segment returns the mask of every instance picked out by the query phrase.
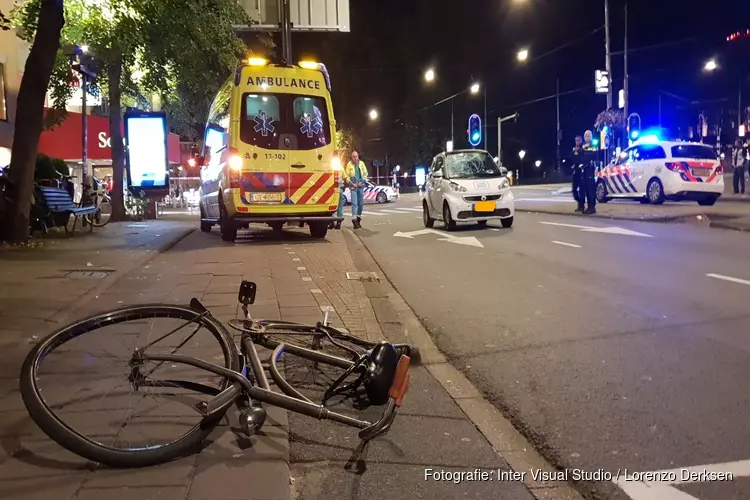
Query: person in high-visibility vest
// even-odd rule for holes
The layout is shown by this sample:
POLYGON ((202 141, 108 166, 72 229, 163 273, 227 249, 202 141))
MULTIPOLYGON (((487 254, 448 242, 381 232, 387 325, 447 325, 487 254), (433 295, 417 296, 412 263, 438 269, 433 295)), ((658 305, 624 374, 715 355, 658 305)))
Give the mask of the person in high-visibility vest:
POLYGON ((355 229, 361 228, 361 218, 363 213, 364 197, 364 189, 368 176, 367 168, 364 162, 360 160, 359 155, 357 151, 353 151, 351 156, 352 160, 348 162, 343 172, 345 183, 349 186, 351 195, 353 224, 355 229))

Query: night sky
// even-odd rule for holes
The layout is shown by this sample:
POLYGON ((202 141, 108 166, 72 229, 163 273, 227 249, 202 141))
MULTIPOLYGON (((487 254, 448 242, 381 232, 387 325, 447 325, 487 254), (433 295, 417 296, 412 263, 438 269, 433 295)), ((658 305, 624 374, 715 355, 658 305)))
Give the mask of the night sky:
MULTIPOLYGON (((442 0, 350 0, 352 32, 331 34, 293 34, 294 54, 314 57, 327 64, 332 78, 335 111, 340 125, 355 130, 357 143, 366 159, 383 159, 388 153, 390 163, 415 164, 399 144, 405 120, 430 128, 443 142, 450 138, 450 101, 417 114, 422 108, 469 87, 475 80, 487 85, 488 148, 494 155, 497 148, 496 117, 520 112, 519 122, 503 124, 503 148, 506 160, 515 159, 519 148, 550 166, 554 163, 556 143, 556 115, 555 98, 522 106, 526 102, 554 95, 559 77, 563 152, 570 150, 574 136, 593 126, 597 113, 606 107, 606 95, 594 95, 594 69, 605 69, 603 0, 465 0, 455 3, 442 0), (530 48, 530 59, 524 64, 516 62, 516 51, 522 47, 530 48), (422 76, 428 67, 435 67, 437 80, 428 86, 422 76), (367 112, 374 106, 381 115, 376 124, 369 123, 367 112)), ((630 110, 641 113, 644 128, 657 125, 659 89, 693 101, 737 96, 737 78, 722 63, 731 50, 725 37, 734 31, 750 29, 750 0, 683 1, 671 0, 630 0, 628 9, 630 59, 630 110), (722 69, 708 75, 702 69, 704 62, 715 56, 722 69)), ((483 114, 483 96, 466 93, 454 99, 456 147, 466 147, 466 121, 471 113, 483 114)), ((624 30, 624 0, 610 0, 612 52, 622 52, 624 30)), ((662 94, 662 124, 676 121, 683 102, 662 94)), ((623 56, 615 54, 612 65, 616 107, 618 90, 622 88, 623 56)))

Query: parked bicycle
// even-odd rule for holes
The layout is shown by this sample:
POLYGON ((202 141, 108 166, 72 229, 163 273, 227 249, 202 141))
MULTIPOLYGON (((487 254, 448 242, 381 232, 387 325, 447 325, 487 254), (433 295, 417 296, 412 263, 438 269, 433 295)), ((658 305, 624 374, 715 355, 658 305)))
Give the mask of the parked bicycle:
POLYGON ((197 449, 234 403, 237 407, 242 431, 250 437, 263 426, 267 415, 263 403, 302 414, 359 428, 360 447, 390 429, 409 386, 411 357, 418 359, 418 352, 407 344, 370 343, 329 325, 328 314, 314 326, 282 321, 252 320, 247 308, 256 301, 257 284, 243 280, 238 295, 245 318, 228 322, 241 333, 239 350, 229 333, 196 298, 186 307, 161 304, 126 307, 78 321, 48 336, 32 349, 21 368, 20 385, 23 400, 33 420, 53 440, 79 456, 113 467, 142 467, 169 461, 197 449), (293 359, 311 361, 314 378, 322 375, 326 366, 336 370, 336 380, 325 384, 321 403, 315 403, 286 380, 293 372, 293 359), (376 405, 385 405, 381 418, 373 423, 328 409, 330 398, 354 394, 376 405), (177 320, 178 324, 163 335, 154 334, 147 322, 158 319, 177 320), (255 345, 273 350, 266 364, 262 362, 255 345), (203 329, 208 332, 207 340, 185 347, 203 329), (97 357, 82 348, 89 343, 105 351, 97 357), (102 396, 91 394, 109 382, 117 384, 102 396), (49 390, 42 386, 48 375, 60 388, 49 390), (101 331, 114 326, 115 338, 108 342, 101 331), (126 347, 122 360, 113 354, 118 347, 126 347), (267 372, 281 392, 270 389, 267 372), (159 406, 157 397, 165 396, 166 407, 159 406), (153 413, 162 408, 166 414, 158 419, 153 413), (176 437, 156 437, 174 430, 176 437), (112 375, 105 375, 105 369, 115 370, 112 375), (187 355, 175 354, 184 347, 187 355), (99 407, 109 397, 109 404, 99 407), (125 420, 115 423, 119 415, 125 420))
POLYGON ((97 207, 97 212, 90 216, 86 216, 86 221, 96 227, 103 227, 110 221, 112 213, 112 207, 111 200, 107 192, 106 184, 97 178, 92 176, 92 187, 85 183, 82 184, 83 192, 81 199, 81 206, 87 206, 91 204, 97 207))

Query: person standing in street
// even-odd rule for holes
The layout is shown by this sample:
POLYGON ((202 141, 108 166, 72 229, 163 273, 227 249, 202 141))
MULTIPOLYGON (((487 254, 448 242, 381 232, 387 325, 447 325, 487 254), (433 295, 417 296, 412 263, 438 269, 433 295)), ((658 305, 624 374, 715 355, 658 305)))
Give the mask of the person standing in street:
POLYGON ((734 194, 745 194, 745 179, 744 174, 745 170, 746 152, 743 146, 741 139, 737 139, 734 146, 732 153, 733 181, 733 190, 734 194))
POLYGON ((347 163, 344 173, 345 182, 349 186, 351 195, 352 207, 353 227, 357 229, 361 228, 361 218, 363 213, 364 195, 364 187, 368 177, 367 169, 365 163, 359 159, 359 155, 357 151, 353 151, 351 157, 351 161, 347 163))
POLYGON ((592 132, 588 129, 584 134, 583 155, 584 163, 583 161, 582 177, 583 175, 582 185, 585 196, 586 207, 582 213, 587 215, 596 213, 595 204, 596 206, 596 184, 594 180, 595 176, 595 165, 598 155, 598 147, 591 145, 592 137, 592 132))
POLYGON ((585 198, 582 181, 583 179, 583 140, 581 136, 576 136, 575 141, 575 145, 573 149, 573 167, 572 191, 573 197, 577 203, 576 212, 583 212, 585 198))

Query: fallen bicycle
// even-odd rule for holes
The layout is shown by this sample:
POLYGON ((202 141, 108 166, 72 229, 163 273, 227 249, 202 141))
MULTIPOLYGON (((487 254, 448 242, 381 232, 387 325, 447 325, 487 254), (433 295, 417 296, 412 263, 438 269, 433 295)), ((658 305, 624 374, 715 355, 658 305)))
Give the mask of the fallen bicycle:
POLYGON ((364 444, 389 430, 409 386, 411 358, 418 359, 418 352, 409 345, 367 342, 330 325, 327 316, 315 325, 252 319, 247 308, 256 301, 257 285, 243 280, 238 297, 246 319, 229 321, 230 326, 241 333, 239 347, 222 324, 195 298, 188 307, 161 304, 126 307, 78 321, 46 337, 31 350, 22 367, 20 386, 24 403, 33 420, 50 438, 77 455, 113 467, 143 467, 169 461, 195 451, 219 423, 232 405, 237 406, 242 431, 249 436, 261 429, 268 415, 262 403, 320 419, 326 419, 360 429, 359 436, 364 444), (288 382, 279 363, 291 356, 340 370, 338 377, 325 389, 321 404, 315 403, 288 382), (369 404, 385 405, 381 418, 373 423, 327 409, 326 403, 335 396, 363 389, 369 404), (64 361, 52 366, 52 379, 63 387, 49 392, 40 387, 44 363, 60 349, 64 361), (148 321, 156 319, 179 320, 182 324, 151 341, 151 330, 142 338, 148 321), (213 340, 205 344, 197 342, 194 356, 174 354, 197 335, 204 328, 213 340), (153 433, 175 427, 185 430, 183 434, 164 443, 154 443, 153 433), (76 348, 77 342, 86 339, 104 348, 105 355, 95 356, 76 348), (157 420, 151 414, 156 396, 166 396, 168 415, 157 420), (120 385, 100 397, 90 397, 89 393, 108 380, 116 380, 120 385), (148 433, 148 443, 133 444, 132 439, 141 418, 148 433), (117 333, 113 342, 105 342, 96 331, 113 326, 117 333), (50 401, 57 396, 72 404, 81 403, 82 409, 64 412, 62 404, 50 401), (114 407, 96 409, 91 406, 109 396, 115 397, 114 407), (175 411, 185 408, 198 422, 189 425, 175 411), (255 345, 273 350, 265 366, 255 345), (120 362, 111 352, 122 343, 128 351, 120 362), (199 372, 190 380, 181 380, 178 376, 191 367, 199 372), (126 413, 126 420, 117 426, 111 423, 112 415, 126 413), (212 343, 218 344, 220 354, 211 357, 205 350, 212 343), (115 367, 115 377, 105 377, 99 370, 115 367), (177 345, 160 346, 167 352, 152 353, 163 340, 177 345), (168 373, 168 378, 156 378, 153 373, 162 368, 168 373), (213 360, 221 358, 221 365, 197 356, 204 353, 213 360), (280 391, 271 390, 266 370, 280 391), (346 356, 330 354, 325 348, 345 352, 346 356), (127 398, 117 389, 130 388, 127 398), (178 390, 195 392, 199 397, 183 394, 178 390), (138 396, 135 405, 129 397, 133 392, 138 396), (303 339, 293 343, 285 340, 295 337, 303 339), (73 344, 69 352, 62 349, 66 344, 73 344), (187 333, 187 339, 177 342, 180 336, 187 333))

